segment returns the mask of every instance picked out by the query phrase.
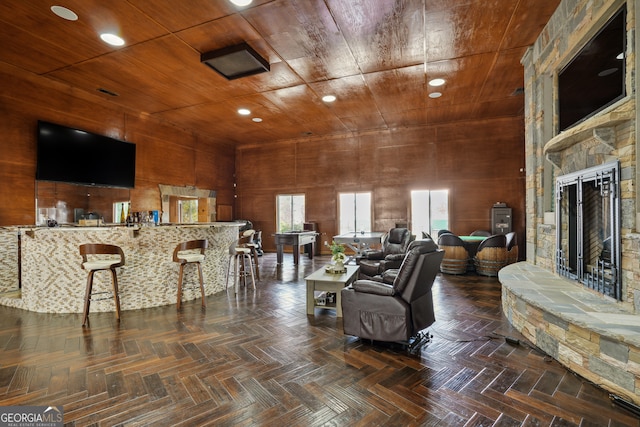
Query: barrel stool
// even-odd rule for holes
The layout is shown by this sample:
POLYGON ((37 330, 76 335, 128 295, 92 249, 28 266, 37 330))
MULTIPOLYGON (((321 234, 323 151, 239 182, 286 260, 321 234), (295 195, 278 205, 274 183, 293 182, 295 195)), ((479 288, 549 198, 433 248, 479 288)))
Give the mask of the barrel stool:
POLYGON ((510 264, 517 262, 519 256, 518 249, 517 236, 515 232, 510 232, 506 234, 507 261, 507 263, 510 264))
POLYGON ((438 246, 445 251, 444 258, 442 259, 440 269, 442 273, 451 274, 466 274, 469 261, 468 252, 462 240, 456 235, 449 233, 443 233, 438 239, 438 246))
POLYGON ((479 246, 474 260, 476 268, 476 272, 481 275, 494 277, 498 275, 498 271, 508 263, 507 259, 506 236, 500 234, 491 236, 482 241, 479 246))

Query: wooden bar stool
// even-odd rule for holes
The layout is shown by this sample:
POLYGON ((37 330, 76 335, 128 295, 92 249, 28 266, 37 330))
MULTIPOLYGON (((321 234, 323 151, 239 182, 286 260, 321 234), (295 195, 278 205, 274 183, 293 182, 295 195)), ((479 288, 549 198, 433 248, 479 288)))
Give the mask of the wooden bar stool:
POLYGON ((179 263, 179 273, 177 293, 177 309, 180 309, 183 289, 183 280, 184 268, 186 265, 193 264, 197 265, 199 277, 199 284, 202 300, 202 307, 206 307, 202 268, 202 263, 205 259, 205 251, 208 246, 208 242, 205 238, 201 240, 193 240, 181 243, 176 246, 173 253, 173 261, 179 263))
POLYGON ((255 280, 260 281, 259 262, 258 253, 258 249, 259 245, 255 241, 256 232, 252 229, 248 229, 242 233, 242 237, 247 239, 245 246, 250 249, 253 257, 253 266, 255 274, 255 280))
MULTIPOLYGON (((83 261, 81 265, 83 269, 88 270, 88 275, 85 294, 83 325, 84 327, 88 319, 90 304, 93 295, 113 293, 113 297, 116 311, 116 318, 120 321, 120 306, 118 292, 118 286, 116 268, 125 265, 125 258, 122 249, 118 246, 106 244, 81 244, 79 250, 83 261), (93 293, 93 279, 96 271, 110 271, 112 278, 112 292, 104 291, 93 293), (114 256, 108 257, 104 257, 101 255, 118 255, 117 260, 114 256)), ((103 300, 107 298, 99 298, 94 301, 103 300)))
POLYGON ((245 288, 246 284, 247 275, 251 274, 252 285, 255 290, 255 281, 252 257, 252 248, 247 247, 247 243, 251 241, 253 234, 249 235, 244 235, 230 245, 229 250, 230 255, 226 278, 226 288, 228 291, 228 284, 231 273, 231 263, 234 263, 234 292, 237 293, 241 275, 243 277, 245 288), (248 268, 246 264, 248 260, 248 268))

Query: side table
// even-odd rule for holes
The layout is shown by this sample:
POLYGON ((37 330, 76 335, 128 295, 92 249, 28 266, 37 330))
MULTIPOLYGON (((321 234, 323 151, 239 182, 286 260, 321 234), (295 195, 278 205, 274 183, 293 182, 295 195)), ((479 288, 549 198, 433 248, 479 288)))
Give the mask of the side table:
POLYGON ((341 290, 354 281, 357 277, 359 266, 346 265, 347 273, 337 274, 326 273, 325 266, 306 277, 305 277, 307 288, 307 315, 314 315, 316 307, 322 308, 335 309, 337 317, 342 317, 341 296, 341 290), (315 305, 315 293, 321 291, 336 292, 335 306, 331 305, 315 305))

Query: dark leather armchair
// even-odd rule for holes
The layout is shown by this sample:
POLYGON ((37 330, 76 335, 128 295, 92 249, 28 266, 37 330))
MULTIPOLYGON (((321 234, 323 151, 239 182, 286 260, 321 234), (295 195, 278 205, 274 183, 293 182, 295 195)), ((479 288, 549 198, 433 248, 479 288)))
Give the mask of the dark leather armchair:
POLYGON ((379 341, 409 343, 411 339, 434 322, 435 318, 431 288, 439 269, 440 263, 444 254, 432 240, 428 243, 417 246, 407 252, 403 262, 392 284, 369 280, 358 280, 341 291, 344 333, 362 338, 379 341))
POLYGON ((421 233, 422 235, 422 239, 429 239, 433 240, 432 236, 427 232, 423 231, 421 233))
MULTIPOLYGON (((385 259, 381 261, 380 273, 372 278, 372 280, 393 284, 393 283, 404 260, 406 253, 404 254, 396 254, 388 255, 385 259)), ((426 245, 432 248, 435 243, 432 239, 423 239, 419 240, 415 240, 411 241, 407 249, 407 252, 415 248, 426 245)))
POLYGON ((360 262, 359 279, 370 279, 389 268, 398 268, 407 250, 408 245, 413 239, 413 237, 407 228, 393 228, 384 236, 382 244, 382 248, 378 250, 369 250, 364 252, 360 262), (391 263, 386 266, 387 261, 391 263))

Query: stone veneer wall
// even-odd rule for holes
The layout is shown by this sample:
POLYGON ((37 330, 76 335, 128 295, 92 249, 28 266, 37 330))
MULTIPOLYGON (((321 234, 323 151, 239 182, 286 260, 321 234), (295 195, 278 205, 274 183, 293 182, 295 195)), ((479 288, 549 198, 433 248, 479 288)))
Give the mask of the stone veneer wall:
MULTIPOLYGON (((526 220, 527 261, 555 272, 555 225, 544 223, 544 199, 544 173, 545 167, 554 167, 554 177, 618 159, 621 166, 622 231, 622 278, 623 294, 621 304, 627 309, 640 314, 640 235, 636 233, 636 195, 635 191, 636 165, 636 142, 635 115, 629 120, 613 122, 610 126, 615 132, 613 147, 599 142, 593 133, 585 132, 585 138, 578 138, 573 144, 549 154, 558 168, 545 161, 545 145, 555 133, 547 129, 557 127, 557 120, 550 118, 554 113, 549 101, 555 94, 555 75, 577 52, 578 48, 616 11, 624 4, 625 0, 563 0, 533 47, 527 52, 522 61, 525 68, 525 125, 527 181, 526 220)), ((608 114, 612 116, 629 111, 635 112, 635 1, 627 1, 627 98, 583 123, 587 129, 590 122, 598 121, 608 114)), ((607 127, 606 122, 596 127, 607 127)))
POLYGON ((0 228, 0 249, 2 250, 2 254, 0 257, 0 294, 17 290, 19 286, 18 257, 18 231, 14 228, 0 228))

